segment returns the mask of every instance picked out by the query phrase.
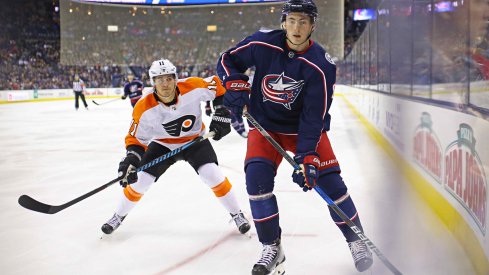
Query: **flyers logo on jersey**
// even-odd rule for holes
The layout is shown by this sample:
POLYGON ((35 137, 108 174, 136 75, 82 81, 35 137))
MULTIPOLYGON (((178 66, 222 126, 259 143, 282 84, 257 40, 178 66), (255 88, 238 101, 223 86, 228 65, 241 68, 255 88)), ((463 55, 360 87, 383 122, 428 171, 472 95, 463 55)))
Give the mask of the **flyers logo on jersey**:
POLYGON ((181 117, 167 123, 163 124, 162 125, 166 131, 169 135, 177 137, 180 136, 181 132, 187 132, 191 130, 195 122, 196 118, 194 115, 186 115, 181 117))
POLYGON ((279 75, 273 74, 267 75, 263 78, 261 88, 262 86, 263 101, 269 101, 280 104, 284 105, 287 109, 291 109, 290 105, 294 102, 302 89, 304 82, 303 80, 297 81, 291 78, 286 76, 283 73, 279 75))

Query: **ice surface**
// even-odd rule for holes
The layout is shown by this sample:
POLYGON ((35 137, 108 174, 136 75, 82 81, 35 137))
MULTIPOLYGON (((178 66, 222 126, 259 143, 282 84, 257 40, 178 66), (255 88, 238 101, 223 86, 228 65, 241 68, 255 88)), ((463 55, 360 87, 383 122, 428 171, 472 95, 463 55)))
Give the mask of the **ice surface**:
MULTIPOLYGON (((89 111, 82 109, 75 111, 73 101, 59 101, 0 105, 0 173, 3 177, 0 190, 0 219, 2 224, 0 238, 0 268, 2 274, 167 274, 191 275, 250 274, 252 265, 259 257, 261 249, 254 230, 251 240, 238 234, 234 224, 228 223, 230 217, 187 163, 180 162, 172 167, 153 185, 115 233, 102 239, 101 225, 112 216, 121 187, 116 184, 85 200, 54 215, 48 215, 30 211, 19 206, 17 200, 20 195, 27 194, 40 201, 50 204, 62 204, 116 178, 118 163, 124 154, 124 137, 129 127, 131 111, 130 103, 123 100, 100 106, 90 104, 89 111)), ((364 128, 340 98, 336 98, 331 111, 333 119, 330 138, 342 169, 342 175, 357 206, 367 235, 390 261, 405 274, 474 274, 473 270, 461 247, 430 211, 423 206, 387 155, 367 134, 364 128)), ((314 192, 303 193, 291 180, 292 168, 284 160, 277 174, 275 193, 279 203, 280 219, 283 232, 282 241, 287 259, 285 263, 286 273, 291 275, 330 274, 340 275, 357 274, 346 243, 331 219, 325 202, 314 192)), ((222 169, 234 186, 243 209, 250 214, 246 192, 243 168, 246 140, 233 132, 219 142, 213 141, 222 169)), ((374 265, 366 274, 391 274, 375 255, 374 265)))

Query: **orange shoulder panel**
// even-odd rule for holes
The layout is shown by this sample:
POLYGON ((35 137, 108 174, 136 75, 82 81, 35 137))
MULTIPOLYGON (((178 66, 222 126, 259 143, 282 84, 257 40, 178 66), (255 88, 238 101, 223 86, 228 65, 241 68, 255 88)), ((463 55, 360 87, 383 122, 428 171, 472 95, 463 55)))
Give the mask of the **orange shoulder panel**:
POLYGON ((197 77, 190 77, 182 81, 177 84, 179 90, 182 95, 191 91, 197 88, 206 88, 208 89, 216 92, 216 97, 223 95, 225 93, 225 89, 222 85, 222 84, 220 80, 217 76, 213 76, 212 78, 212 82, 208 82, 201 78, 197 77))
POLYGON ((177 83, 178 88, 181 95, 185 94, 197 88, 207 88, 208 84, 202 78, 194 77, 189 77, 184 80, 177 83))
POLYGON ((138 124, 142 115, 145 111, 154 107, 158 105, 158 103, 153 94, 150 94, 144 97, 145 98, 140 99, 134 107, 132 117, 133 115, 134 122, 135 120, 138 124))

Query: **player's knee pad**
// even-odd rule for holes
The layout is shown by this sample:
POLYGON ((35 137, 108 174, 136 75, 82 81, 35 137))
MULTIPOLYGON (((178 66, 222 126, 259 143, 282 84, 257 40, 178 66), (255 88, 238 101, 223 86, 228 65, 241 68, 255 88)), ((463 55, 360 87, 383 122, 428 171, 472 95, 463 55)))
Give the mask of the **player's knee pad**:
POLYGON ((344 195, 347 194, 347 188, 340 174, 338 173, 331 173, 323 175, 319 179, 317 185, 334 201, 340 198, 344 195))
POLYGON ((130 185, 133 190, 141 194, 144 194, 155 181, 156 179, 157 178, 152 175, 143 171, 142 171, 138 173, 138 179, 136 183, 130 185))
POLYGON ((247 163, 245 168, 246 174, 246 181, 247 191, 249 195, 257 195, 269 193, 273 192, 274 184, 275 170, 273 164, 260 161, 252 161, 247 163))
POLYGON ((215 163, 207 163, 205 164, 200 166, 197 171, 199 175, 199 176, 204 183, 211 188, 212 188, 221 183, 224 181, 225 177, 222 172, 219 168, 215 163))

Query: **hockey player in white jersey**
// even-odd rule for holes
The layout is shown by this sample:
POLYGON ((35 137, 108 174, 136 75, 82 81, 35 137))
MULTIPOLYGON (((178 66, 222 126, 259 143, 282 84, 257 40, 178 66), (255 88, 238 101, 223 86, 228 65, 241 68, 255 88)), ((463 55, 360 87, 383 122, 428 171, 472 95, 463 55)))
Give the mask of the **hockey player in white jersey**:
POLYGON ((194 77, 178 80, 176 67, 167 59, 162 59, 153 62, 149 70, 149 75, 154 92, 140 99, 134 107, 132 122, 128 133, 125 139, 126 149, 126 155, 119 164, 119 176, 124 176, 120 183, 123 188, 115 213, 101 228, 105 234, 110 234, 119 227, 121 223, 153 183, 171 166, 177 161, 183 160, 189 163, 198 174, 202 181, 211 188, 217 198, 235 222, 240 233, 244 234, 250 230, 250 224, 241 211, 231 184, 219 168, 216 154, 208 139, 196 143, 185 150, 143 171, 136 172, 137 167, 142 166, 163 155, 205 134, 206 130, 202 120, 201 102, 212 100, 216 109, 208 129, 215 133, 213 140, 219 140, 230 132, 230 112, 221 104, 225 89, 216 75, 205 79, 194 77))

